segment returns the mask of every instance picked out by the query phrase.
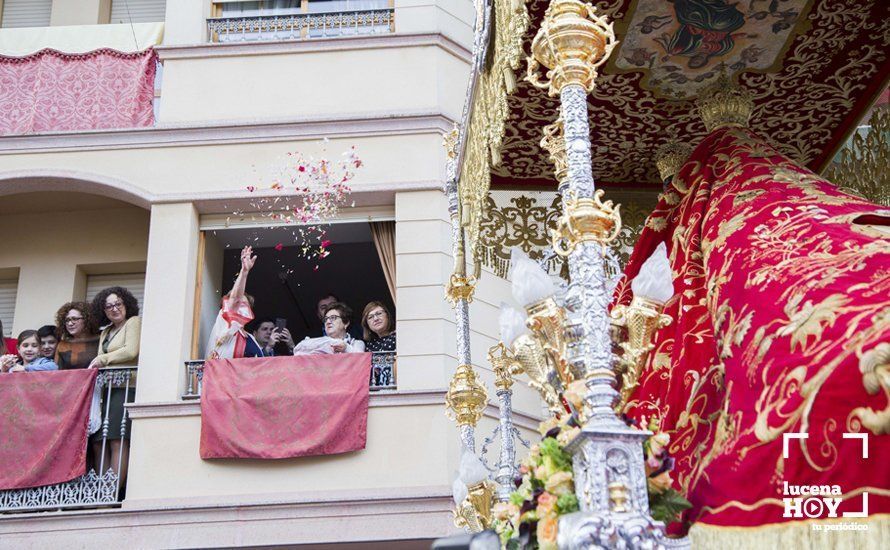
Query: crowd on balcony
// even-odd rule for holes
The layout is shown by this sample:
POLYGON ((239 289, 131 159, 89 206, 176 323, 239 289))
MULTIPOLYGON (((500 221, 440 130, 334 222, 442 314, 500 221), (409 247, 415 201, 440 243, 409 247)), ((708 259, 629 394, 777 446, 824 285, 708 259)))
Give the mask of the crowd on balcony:
POLYGON ((94 368, 119 365, 135 365, 138 359, 141 326, 137 300, 127 289, 120 287, 110 287, 99 292, 92 302, 69 302, 59 308, 55 317, 55 325, 45 325, 37 329, 28 329, 21 332, 17 339, 5 339, 0 346, 0 369, 3 373, 85 368, 94 368))
POLYGON ((316 313, 323 326, 322 333, 316 336, 308 336, 300 342, 295 342, 287 327, 287 320, 279 317, 254 317, 252 296, 246 293, 247 279, 257 259, 251 247, 245 247, 241 252, 241 267, 231 291, 225 295, 207 346, 207 358, 237 358, 294 355, 396 351, 396 334, 393 315, 381 300, 370 301, 364 308, 361 316, 360 329, 353 323, 353 310, 332 293, 327 293, 317 301, 316 313))
MULTIPOLYGON (((0 342, 0 372, 7 373, 127 366, 135 368, 139 356, 141 325, 137 298, 124 287, 109 287, 99 292, 91 302, 69 302, 59 308, 55 317, 55 324, 22 331, 16 340, 4 339, 0 342)), ((135 385, 127 383, 124 387, 112 387, 100 399, 98 393, 95 398, 99 415, 90 426, 90 458, 97 471, 106 470, 114 464, 121 464, 119 475, 122 485, 125 479, 130 427, 128 419, 124 427, 124 403, 135 399, 135 385)))

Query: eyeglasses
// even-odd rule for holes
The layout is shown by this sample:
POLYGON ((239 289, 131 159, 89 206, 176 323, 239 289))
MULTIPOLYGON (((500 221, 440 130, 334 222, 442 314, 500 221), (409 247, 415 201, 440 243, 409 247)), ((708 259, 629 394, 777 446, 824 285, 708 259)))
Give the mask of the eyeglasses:
POLYGON ((369 314, 367 317, 367 320, 384 318, 386 314, 384 311, 377 311, 379 312, 374 312, 369 314))
POLYGON ((107 311, 116 310, 114 309, 120 310, 124 309, 125 305, 121 302, 116 302, 118 303, 111 304, 107 304, 104 306, 104 310, 107 311))
POLYGON ((84 317, 69 317, 64 319, 65 324, 70 324, 75 323, 79 321, 83 321, 84 317))
POLYGON ((333 322, 335 320, 340 320, 344 319, 341 316, 337 315, 329 315, 324 317, 324 319, 323 319, 325 323, 329 322, 333 322))

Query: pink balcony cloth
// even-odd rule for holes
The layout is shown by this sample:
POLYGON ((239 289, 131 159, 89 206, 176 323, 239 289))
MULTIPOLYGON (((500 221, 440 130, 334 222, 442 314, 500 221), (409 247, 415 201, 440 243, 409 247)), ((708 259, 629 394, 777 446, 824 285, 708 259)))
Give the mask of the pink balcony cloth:
POLYGON ((0 56, 0 135, 142 127, 152 126, 154 122, 153 107, 157 53, 150 47, 142 52, 122 53, 108 48, 82 54, 67 54, 51 49, 45 49, 24 57, 0 56))
POLYGON ((60 371, 28 372, 0 374, 0 465, 0 490, 29 488, 65 482, 84 474, 86 470, 86 450, 91 401, 98 371, 94 368, 60 371))
POLYGON ((200 451, 201 458, 253 458, 274 459, 343 453, 363 449, 366 443, 371 353, 347 353, 346 354, 211 360, 205 362, 201 402, 202 420, 200 451))

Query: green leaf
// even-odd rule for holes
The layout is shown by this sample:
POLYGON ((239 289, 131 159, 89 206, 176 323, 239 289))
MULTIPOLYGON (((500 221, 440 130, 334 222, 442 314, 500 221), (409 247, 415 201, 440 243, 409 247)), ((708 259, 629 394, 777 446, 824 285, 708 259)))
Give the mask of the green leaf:
POLYGON ((519 492, 514 491, 510 495, 510 502, 517 506, 521 506, 525 499, 519 492))
POLYGON ((560 515, 571 513, 579 510, 579 504, 576 495, 570 493, 559 496, 556 505, 557 513, 560 515))
POLYGON ((650 511, 653 518, 666 524, 676 521, 681 512, 692 507, 691 503, 683 497, 680 493, 673 489, 668 489, 663 492, 658 494, 650 494, 649 498, 650 504, 650 511))
POLYGON ((555 438, 549 437, 543 440, 540 445, 540 452, 542 457, 549 457, 552 462, 553 467, 559 470, 570 471, 572 466, 571 456, 561 447, 555 438))

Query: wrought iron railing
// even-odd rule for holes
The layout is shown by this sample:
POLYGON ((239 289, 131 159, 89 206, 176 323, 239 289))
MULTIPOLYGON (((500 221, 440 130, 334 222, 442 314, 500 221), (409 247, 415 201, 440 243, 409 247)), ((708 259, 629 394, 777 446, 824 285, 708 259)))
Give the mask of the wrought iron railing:
MULTIPOLYGON (((374 391, 396 389, 396 371, 397 359, 396 352, 371 352, 372 359, 371 372, 369 383, 369 390, 374 391)), ((183 399, 198 399, 201 395, 204 371, 204 360, 199 360, 185 361, 186 389, 182 396, 183 399)))
POLYGON ((108 464, 105 459, 105 451, 108 447, 108 437, 111 429, 110 422, 112 408, 112 389, 122 389, 125 397, 122 404, 120 434, 122 439, 126 436, 128 413, 125 405, 129 400, 129 390, 134 387, 136 367, 107 367, 99 371, 94 392, 94 399, 99 403, 98 416, 92 413, 90 425, 98 425, 95 431, 101 438, 101 453, 98 459, 98 472, 88 464, 87 474, 66 482, 52 485, 31 488, 0 491, 0 512, 23 511, 54 510, 77 508, 113 506, 120 503, 121 481, 118 474, 121 470, 124 453, 120 453, 117 464, 108 464))
POLYGON ((220 42, 277 40, 290 40, 386 33, 394 32, 394 8, 389 8, 356 10, 321 13, 303 13, 283 15, 261 15, 257 16, 212 18, 207 20, 208 34, 211 41, 220 42))

